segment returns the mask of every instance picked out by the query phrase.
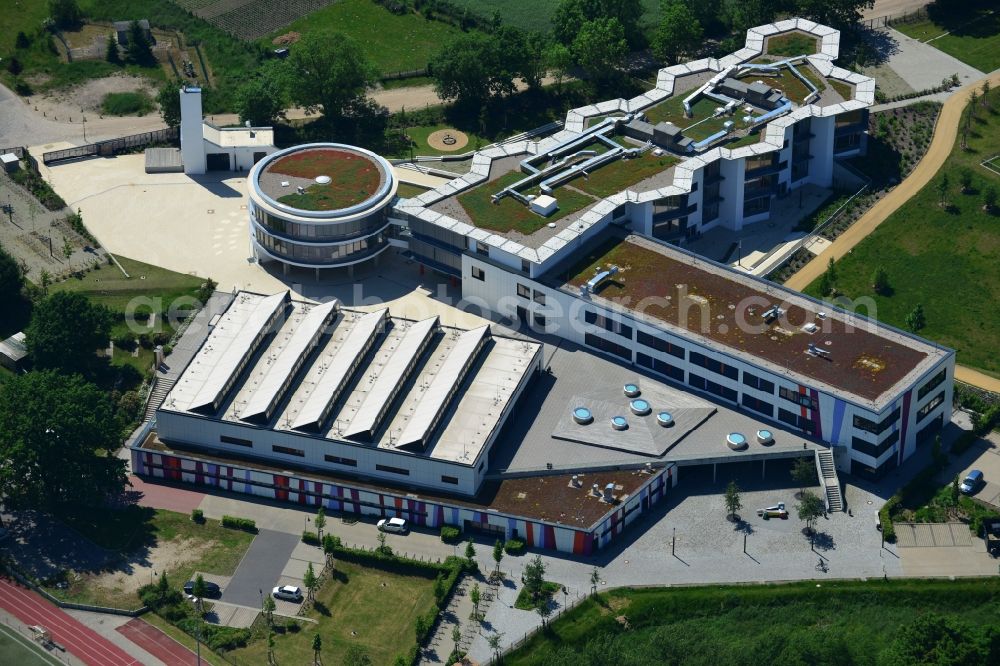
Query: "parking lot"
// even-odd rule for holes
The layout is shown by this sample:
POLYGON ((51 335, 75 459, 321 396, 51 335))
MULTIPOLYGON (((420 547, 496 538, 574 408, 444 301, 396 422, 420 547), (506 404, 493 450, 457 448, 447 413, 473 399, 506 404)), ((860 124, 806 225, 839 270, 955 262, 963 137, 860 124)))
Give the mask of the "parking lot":
POLYGON ((973 469, 978 469, 983 473, 985 482, 972 496, 977 499, 1000 509, 1000 434, 993 432, 986 437, 977 441, 970 450, 975 456, 972 460, 966 463, 960 475, 960 481, 973 469))

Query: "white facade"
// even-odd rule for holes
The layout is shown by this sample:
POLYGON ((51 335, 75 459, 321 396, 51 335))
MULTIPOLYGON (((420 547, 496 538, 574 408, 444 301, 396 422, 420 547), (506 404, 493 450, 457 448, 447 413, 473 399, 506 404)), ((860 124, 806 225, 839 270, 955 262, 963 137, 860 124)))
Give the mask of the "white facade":
POLYGON ((180 138, 184 173, 191 175, 202 175, 210 170, 249 171, 257 161, 277 150, 274 145, 273 130, 269 127, 253 127, 219 128, 203 120, 201 88, 186 86, 180 89, 181 113, 180 138))

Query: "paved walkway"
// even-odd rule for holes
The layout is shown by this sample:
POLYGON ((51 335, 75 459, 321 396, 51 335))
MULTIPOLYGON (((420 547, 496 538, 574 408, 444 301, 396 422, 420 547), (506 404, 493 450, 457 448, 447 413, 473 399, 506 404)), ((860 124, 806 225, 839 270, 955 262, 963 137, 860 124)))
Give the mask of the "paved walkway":
POLYGON ((884 64, 894 71, 908 85, 916 92, 935 88, 941 84, 943 80, 957 74, 962 84, 966 84, 983 77, 984 73, 931 45, 911 38, 898 31, 888 28, 882 31, 895 43, 895 47, 884 64))
POLYGON ((261 605, 261 589, 267 594, 277 584, 284 568, 301 537, 301 533, 298 535, 263 529, 256 536, 222 595, 222 601, 233 604, 256 607, 261 605))

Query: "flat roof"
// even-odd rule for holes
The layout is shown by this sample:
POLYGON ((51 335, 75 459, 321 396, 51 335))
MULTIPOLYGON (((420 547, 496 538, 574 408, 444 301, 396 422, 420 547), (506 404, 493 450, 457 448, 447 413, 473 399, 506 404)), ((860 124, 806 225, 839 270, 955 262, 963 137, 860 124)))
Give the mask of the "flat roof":
POLYGON ((332 147, 309 147, 288 152, 269 162, 258 174, 258 182, 261 190, 274 200, 295 209, 315 211, 330 211, 348 208, 361 204, 376 195, 388 177, 379 162, 370 155, 346 146, 332 147), (304 194, 298 194, 298 187, 303 187, 304 194))
POLYGON ((808 385, 828 386, 832 392, 854 403, 858 397, 873 403, 900 382, 925 369, 944 352, 940 348, 880 324, 826 307, 798 293, 641 236, 611 230, 598 236, 585 250, 551 270, 544 279, 564 290, 580 296, 582 286, 595 276, 597 267, 619 266, 619 273, 599 284, 595 292, 585 297, 660 323, 667 329, 776 372, 806 377, 808 385), (785 312, 773 321, 765 321, 765 311, 778 304, 785 312))
MULTIPOLYGON (((867 108, 874 103, 875 80, 833 65, 839 54, 840 32, 806 19, 794 18, 748 29, 745 47, 721 59, 708 58, 660 69, 655 87, 629 99, 616 98, 570 110, 561 128, 553 125, 551 135, 537 139, 520 137, 476 151, 469 172, 425 193, 396 203, 396 212, 452 231, 539 265, 576 240, 618 206, 628 202, 643 203, 691 191, 696 170, 715 160, 744 158, 782 150, 786 128, 808 117, 826 117, 867 108), (629 178, 627 171, 638 169, 640 162, 616 160, 588 170, 587 176, 556 185, 553 194, 561 208, 550 218, 514 209, 525 204, 501 199, 494 210, 478 201, 470 211, 470 195, 483 188, 501 189, 497 179, 515 176, 520 158, 542 155, 565 142, 586 137, 602 120, 619 116, 625 126, 645 114, 652 124, 671 119, 685 131, 685 145, 692 144, 693 152, 669 152, 679 162, 643 177, 629 178), (736 74, 749 86, 758 81, 790 98, 790 109, 779 108, 762 121, 758 120, 771 108, 753 107, 749 114, 744 101, 728 116, 718 116, 715 111, 726 103, 703 97, 695 101, 695 118, 684 117, 683 100, 714 79, 720 79, 736 74), (797 74, 787 65, 771 75, 756 67, 790 59, 765 54, 765 42, 773 36, 798 33, 815 37, 816 48, 791 58, 797 74), (498 224, 494 218, 504 218, 524 218, 517 224, 498 224), (730 120, 734 124, 727 135, 718 134, 730 120), (745 124, 744 114, 758 119, 745 124)), ((769 106, 785 97, 773 100, 774 92, 766 98, 769 106)), ((679 147, 663 145, 669 151, 679 147)), ((524 195, 535 194, 529 187, 524 195)))

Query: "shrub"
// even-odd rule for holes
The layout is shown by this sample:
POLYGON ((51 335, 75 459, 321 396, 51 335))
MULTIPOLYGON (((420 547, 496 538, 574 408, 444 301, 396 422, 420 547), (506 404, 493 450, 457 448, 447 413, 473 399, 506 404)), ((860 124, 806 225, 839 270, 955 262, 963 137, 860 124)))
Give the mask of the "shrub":
POLYGON ((320 545, 320 540, 317 533, 307 530, 302 531, 302 537, 301 539, 304 543, 312 545, 320 545))
POLYGON ((204 517, 202 509, 193 509, 191 512, 191 521, 198 523, 204 523, 204 517))
POLYGON ((256 534, 257 530, 254 520, 224 515, 221 522, 223 527, 234 529, 238 529, 256 534))
POLYGON ((504 545, 504 551, 508 554, 514 556, 522 555, 526 551, 526 546, 525 542, 519 539, 513 538, 506 541, 504 545))
POLYGON ((456 527, 448 525, 442 525, 440 532, 440 537, 443 542, 451 544, 459 541, 461 537, 461 530, 456 527))
POLYGON ((153 110, 153 101, 144 91, 134 92, 110 93, 106 94, 102 101, 102 110, 105 115, 121 116, 130 115, 145 115, 153 110))

